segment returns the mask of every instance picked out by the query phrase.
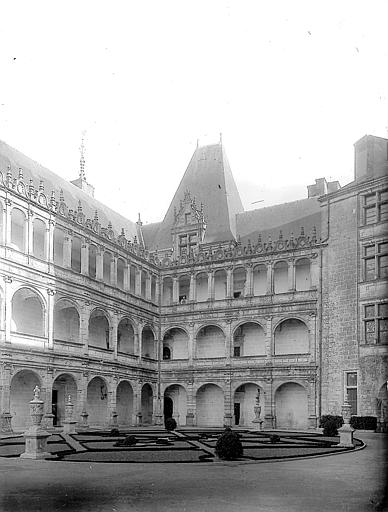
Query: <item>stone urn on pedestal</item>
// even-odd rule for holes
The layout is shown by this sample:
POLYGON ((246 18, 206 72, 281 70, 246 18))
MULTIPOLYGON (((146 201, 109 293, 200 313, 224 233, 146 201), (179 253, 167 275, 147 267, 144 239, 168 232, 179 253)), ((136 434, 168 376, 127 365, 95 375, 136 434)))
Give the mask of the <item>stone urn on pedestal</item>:
POLYGON ((54 457, 47 451, 47 440, 51 434, 44 430, 41 426, 42 419, 44 414, 44 403, 40 398, 40 390, 37 385, 34 389, 34 398, 30 402, 30 413, 32 424, 24 434, 25 440, 25 452, 20 455, 21 458, 40 460, 54 457))
POLYGON ((351 405, 349 404, 347 394, 345 396, 344 402, 342 406, 342 414, 344 421, 344 425, 338 429, 338 431, 340 438, 340 443, 336 446, 343 447, 354 447, 353 438, 354 429, 350 426, 351 412, 351 405))
POLYGON ((74 405, 71 400, 71 396, 69 393, 68 398, 68 399, 65 404, 65 419, 63 423, 63 433, 68 434, 75 434, 76 432, 75 426, 77 422, 73 419, 73 413, 74 405))
POLYGON ((255 401, 254 411, 255 417, 252 421, 252 424, 253 422, 256 429, 257 430, 262 430, 262 427, 263 421, 260 416, 261 416, 260 395, 260 389, 258 389, 255 401))

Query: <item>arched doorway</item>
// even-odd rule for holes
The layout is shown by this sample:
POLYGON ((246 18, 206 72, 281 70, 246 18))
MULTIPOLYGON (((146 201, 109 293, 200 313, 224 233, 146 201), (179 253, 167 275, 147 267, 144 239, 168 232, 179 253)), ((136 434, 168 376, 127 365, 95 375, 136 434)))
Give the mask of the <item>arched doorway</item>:
POLYGON ((11 423, 12 429, 16 431, 25 430, 31 423, 29 402, 33 399, 33 391, 36 385, 41 389, 41 382, 39 377, 35 372, 28 370, 24 370, 17 373, 12 379, 10 389, 10 412, 12 416, 11 423))
POLYGON ((41 299, 37 293, 33 290, 28 288, 21 288, 15 292, 12 298, 12 310, 11 331, 22 334, 27 335, 40 337, 44 337, 44 307, 41 299))
POLYGON ((52 391, 52 412, 54 415, 53 422, 54 426, 62 425, 65 418, 65 403, 66 403, 70 394, 71 397, 71 401, 75 407, 76 406, 77 400, 77 386, 75 380, 71 375, 67 374, 62 374, 55 379, 53 384, 52 391))
POLYGON ((187 405, 187 394, 186 390, 183 386, 179 385, 172 385, 167 387, 164 393, 164 417, 173 417, 176 421, 178 425, 186 425, 187 405))
POLYGON ((224 422, 224 394, 222 389, 218 386, 214 384, 206 384, 198 389, 196 397, 197 426, 222 426, 224 422))
POLYGON ((276 424, 276 428, 287 429, 305 429, 308 425, 308 412, 307 393, 305 388, 299 384, 290 382, 281 385, 276 391, 275 396, 276 424))
POLYGON ((141 395, 141 402, 142 424, 152 424, 153 410, 153 393, 152 388, 149 384, 145 384, 142 388, 141 395))
POLYGON ((251 383, 239 385, 234 394, 234 425, 254 427, 254 424, 252 423, 256 416, 255 415, 254 409, 256 405, 256 399, 258 395, 258 391, 260 390, 260 400, 259 404, 261 407, 261 412, 260 416, 262 420, 264 416, 264 393, 257 384, 251 383))
POLYGON ((101 377, 94 377, 89 383, 87 389, 87 411, 89 415, 88 419, 89 425, 103 426, 107 423, 108 417, 108 392, 106 383, 101 377))
POLYGON ((125 381, 121 381, 117 387, 116 402, 116 406, 117 418, 119 425, 132 425, 133 405, 133 391, 132 387, 129 382, 125 381))

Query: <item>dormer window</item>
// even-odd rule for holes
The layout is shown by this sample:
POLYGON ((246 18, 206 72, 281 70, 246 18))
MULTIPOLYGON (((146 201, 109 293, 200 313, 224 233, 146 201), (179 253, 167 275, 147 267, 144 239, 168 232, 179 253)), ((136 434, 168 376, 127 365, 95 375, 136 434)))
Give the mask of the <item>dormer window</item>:
POLYGON ((185 193, 184 199, 180 201, 179 209, 174 209, 174 224, 172 228, 173 246, 175 254, 179 257, 190 257, 191 254, 195 254, 199 244, 202 242, 205 233, 206 227, 203 209, 203 205, 199 208, 196 206, 195 199, 192 199, 188 190, 185 193))
POLYGON ((185 213, 185 223, 186 225, 190 223, 191 214, 189 213, 185 213))

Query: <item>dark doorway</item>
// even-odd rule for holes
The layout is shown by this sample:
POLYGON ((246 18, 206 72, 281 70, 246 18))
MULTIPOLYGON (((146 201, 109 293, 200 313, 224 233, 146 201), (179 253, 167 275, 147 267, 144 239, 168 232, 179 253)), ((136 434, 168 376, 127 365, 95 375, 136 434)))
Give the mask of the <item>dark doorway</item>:
POLYGON ((239 425, 240 417, 240 403, 234 403, 234 411, 235 421, 235 425, 239 425))
POLYGON ((56 390, 52 390, 52 413, 54 416, 53 421, 53 425, 56 426, 57 426, 58 422, 58 391, 56 390))
POLYGON ((167 396, 165 396, 164 399, 164 418, 166 421, 166 418, 172 418, 173 414, 173 402, 171 398, 167 396))

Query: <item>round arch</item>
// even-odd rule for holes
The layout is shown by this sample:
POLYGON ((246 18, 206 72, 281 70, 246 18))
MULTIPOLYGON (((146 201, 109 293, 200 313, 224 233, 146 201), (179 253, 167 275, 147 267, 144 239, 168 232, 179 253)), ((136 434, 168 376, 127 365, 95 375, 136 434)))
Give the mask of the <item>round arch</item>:
POLYGON ((225 334, 222 328, 216 324, 208 324, 198 328, 195 338, 196 358, 220 358, 225 357, 225 334))
POLYGON ((31 425, 30 410, 29 403, 33 398, 33 392, 36 385, 42 390, 42 381, 40 375, 35 371, 28 369, 21 369, 12 377, 10 385, 10 412, 12 416, 11 423, 13 430, 18 431, 24 430, 31 425))
POLYGON ((133 405, 134 397, 133 388, 131 384, 128 380, 124 379, 118 383, 116 394, 116 406, 117 418, 119 425, 131 425, 133 422, 133 405))
POLYGON ((232 393, 233 401, 234 423, 236 425, 254 427, 253 421, 256 417, 255 408, 257 405, 257 399, 259 399, 259 405, 261 409, 259 416, 262 419, 264 415, 264 406, 265 398, 263 389, 259 384, 251 382, 243 382, 236 386, 232 393))
POLYGON ((46 304, 41 294, 33 288, 24 286, 17 289, 12 296, 11 305, 12 309, 11 318, 11 331, 22 334, 40 337, 45 337, 45 322, 46 304))
POLYGON ((106 349, 110 349, 110 320, 109 316, 105 310, 101 308, 96 308, 90 313, 89 320, 89 345, 94 347, 106 349))
POLYGON ((72 342, 79 342, 80 326, 80 316, 78 306, 73 300, 63 297, 62 297, 56 301, 54 307, 54 339, 72 342))
POLYGON ((308 427, 308 403, 307 390, 301 383, 293 381, 286 381, 288 382, 279 383, 275 390, 275 408, 276 428, 281 429, 304 429, 308 427))
POLYGON ((224 393, 221 387, 212 383, 206 383, 208 384, 203 384, 197 389, 196 396, 196 403, 197 425, 200 426, 222 426, 224 422, 224 393))
POLYGON ((62 425, 65 418, 65 405, 70 394, 71 400, 75 407, 77 404, 77 383, 75 377, 71 374, 66 372, 62 372, 54 379, 52 387, 52 412, 54 416, 53 421, 54 426, 62 425))
POLYGON ((183 328, 173 327, 166 330, 163 336, 163 359, 188 359, 188 347, 189 337, 187 333, 183 328), (166 357, 164 357, 164 349, 168 349, 170 351, 169 358, 167 358, 167 350, 166 353, 166 357))
POLYGON ((258 356, 266 354, 266 339, 264 327, 259 322, 251 321, 246 321, 244 322, 240 322, 233 332, 233 357, 248 356, 258 356))
POLYGON ((277 323, 274 329, 274 355, 295 354, 305 354, 309 352, 309 331, 308 327, 304 321, 297 318, 294 317, 290 318, 284 319, 277 323))
POLYGON ((93 376, 89 381, 87 387, 87 411, 89 415, 88 420, 90 425, 102 426, 106 425, 108 418, 108 388, 106 380, 102 377, 98 376, 93 376))
POLYGON ((168 417, 173 417, 176 421, 178 425, 186 425, 187 407, 187 393, 186 389, 183 385, 179 384, 169 384, 165 389, 163 394, 164 398, 164 417, 165 421, 168 417), (166 407, 166 404, 169 404, 169 408, 166 407))
POLYGON ((142 339, 142 357, 153 359, 157 359, 157 348, 155 340, 155 334, 154 329, 148 324, 143 327, 141 335, 142 339))
POLYGON ((117 328, 117 341, 118 351, 122 353, 129 354, 135 354, 135 330, 132 321, 128 317, 124 316, 119 322, 117 328))
POLYGON ((283 293, 288 292, 289 288, 288 277, 288 261, 283 259, 274 262, 273 269, 273 279, 274 293, 283 293))

